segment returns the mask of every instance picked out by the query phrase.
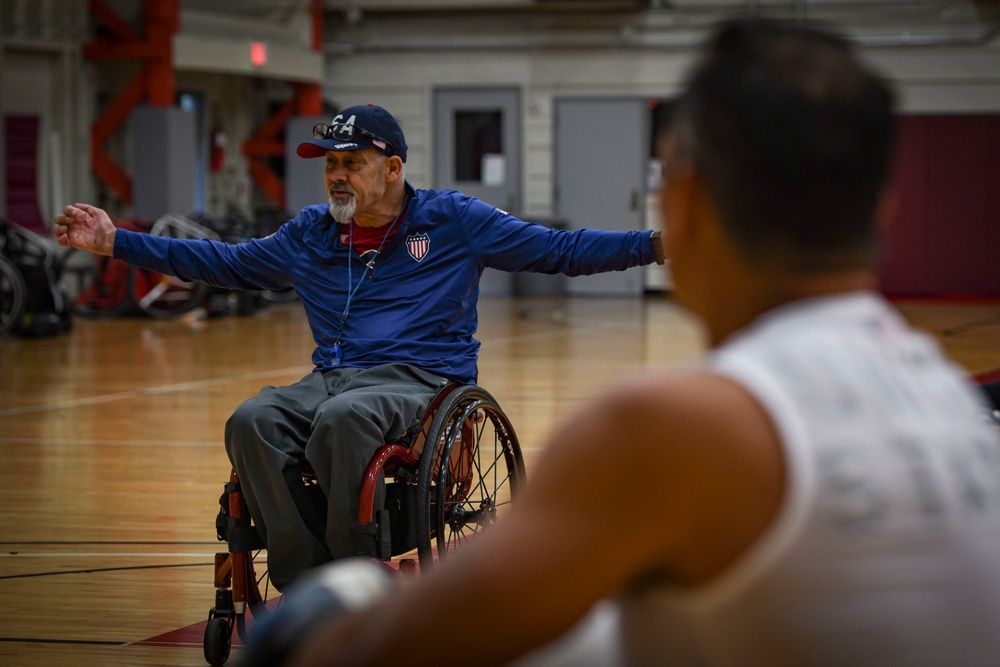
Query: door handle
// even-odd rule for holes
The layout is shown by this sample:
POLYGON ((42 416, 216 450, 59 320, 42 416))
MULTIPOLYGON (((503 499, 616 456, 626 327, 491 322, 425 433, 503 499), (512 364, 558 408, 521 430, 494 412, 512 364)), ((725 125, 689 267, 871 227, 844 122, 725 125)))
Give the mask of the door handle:
POLYGON ((629 207, 631 211, 639 211, 639 191, 636 189, 632 189, 630 192, 630 200, 629 207))

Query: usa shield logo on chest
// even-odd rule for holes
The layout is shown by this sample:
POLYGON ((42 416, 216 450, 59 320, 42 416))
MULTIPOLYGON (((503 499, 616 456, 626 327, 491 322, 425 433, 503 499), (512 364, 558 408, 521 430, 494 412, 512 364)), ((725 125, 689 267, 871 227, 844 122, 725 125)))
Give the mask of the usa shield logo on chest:
POLYGON ((428 234, 424 233, 407 235, 406 240, 406 244, 409 254, 415 261, 420 262, 428 253, 430 241, 428 234))

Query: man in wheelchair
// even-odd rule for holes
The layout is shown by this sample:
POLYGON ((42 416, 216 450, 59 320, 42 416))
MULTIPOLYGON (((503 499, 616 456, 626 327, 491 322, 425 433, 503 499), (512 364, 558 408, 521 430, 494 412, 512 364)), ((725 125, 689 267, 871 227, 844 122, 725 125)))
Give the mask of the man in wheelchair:
POLYGON ((115 228, 104 211, 86 204, 69 205, 56 219, 55 234, 60 243, 114 257, 159 272, 223 287, 256 290, 294 288, 304 306, 314 338, 313 372, 290 386, 267 387, 238 407, 225 427, 225 443, 252 517, 267 548, 270 581, 281 590, 309 567, 355 554, 352 539, 362 475, 372 454, 389 438, 399 438, 443 384, 475 382, 479 343, 475 338, 479 279, 484 268, 577 275, 619 270, 663 260, 657 233, 554 229, 524 221, 489 204, 457 192, 415 189, 403 178, 407 147, 400 125, 388 111, 375 105, 346 108, 329 123, 316 125, 312 138, 298 146, 299 157, 324 159, 328 202, 307 207, 270 237, 233 244, 152 236, 115 228), (299 467, 304 461, 312 468, 327 499, 326 518, 313 510, 302 485, 299 467))

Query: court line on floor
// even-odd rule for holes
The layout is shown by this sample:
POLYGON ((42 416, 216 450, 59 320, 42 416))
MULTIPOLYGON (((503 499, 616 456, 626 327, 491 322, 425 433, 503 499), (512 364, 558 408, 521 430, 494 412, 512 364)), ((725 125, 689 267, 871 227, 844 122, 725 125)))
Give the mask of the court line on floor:
POLYGON ((0 637, 0 642, 17 643, 54 644, 67 645, 86 645, 109 646, 125 646, 129 642, 115 641, 89 640, 77 640, 55 639, 7 637, 0 637))
POLYGON ((68 545, 183 545, 212 545, 217 543, 215 542, 203 540, 197 541, 165 541, 111 540, 49 540, 47 541, 4 541, 0 542, 0 547, 17 545, 48 546, 57 545, 61 546, 68 545))
MULTIPOLYGON (((217 448, 221 450, 224 446, 222 439, 210 441, 167 441, 87 439, 59 438, 14 438, 0 437, 0 445, 15 444, 55 446, 127 446, 150 447, 184 447, 217 448)), ((541 447, 522 447, 522 452, 530 452, 541 451, 541 447)))
MULTIPOLYGON (((146 396, 153 396, 231 383, 241 381, 262 379, 293 374, 305 375, 311 368, 304 366, 295 366, 286 368, 239 375, 233 375, 150 387, 81 398, 0 410, 0 417, 73 408, 146 396)), ((608 328, 602 325, 595 326, 593 321, 584 326, 563 320, 558 322, 561 325, 570 324, 556 329, 527 334, 480 339, 481 345, 498 346, 528 342, 564 335, 572 328, 608 328)), ((0 438, 0 442, 11 440, 0 438)))
MULTIPOLYGON (((257 380, 294 374, 303 376, 311 370, 308 366, 296 366, 286 368, 239 375, 233 375, 143 388, 100 395, 0 410, 0 417, 74 408, 146 396, 153 396, 227 384, 240 381, 257 380)), ((504 337, 481 342, 499 346, 517 342, 535 340, 565 333, 565 328, 557 331, 546 331, 528 335, 504 337)), ((10 439, 0 439, 1 443, 10 439)))
POLYGON ((31 573, 11 575, 0 575, 0 581, 7 580, 44 577, 62 575, 103 573, 110 572, 177 568, 188 567, 214 567, 214 560, 213 562, 202 563, 160 564, 154 565, 119 567, 101 568, 92 568, 31 573))
POLYGON ((84 406, 144 396, 152 396, 249 380, 256 380, 298 373, 303 376, 309 371, 308 367, 296 366, 287 368, 240 375, 235 375, 150 387, 88 397, 0 410, 0 417, 14 415, 84 406))
POLYGON ((205 441, 169 441, 137 440, 131 439, 123 440, 49 437, 45 438, 20 438, 0 437, 0 445, 9 444, 44 445, 79 446, 118 446, 163 447, 207 447, 223 449, 224 445, 221 437, 217 440, 205 441))
POLYGON ((151 552, 58 552, 36 553, 9 552, 0 554, 0 558, 111 558, 119 557, 124 558, 162 558, 166 557, 193 558, 214 558, 214 552, 210 553, 151 552))

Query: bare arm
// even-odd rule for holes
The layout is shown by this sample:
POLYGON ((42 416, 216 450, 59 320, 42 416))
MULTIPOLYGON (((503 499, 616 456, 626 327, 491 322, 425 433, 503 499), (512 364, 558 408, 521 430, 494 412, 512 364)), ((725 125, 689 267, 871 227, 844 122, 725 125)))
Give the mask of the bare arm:
POLYGON ((733 383, 717 377, 701 376, 644 382, 628 388, 578 414, 560 429, 533 474, 524 497, 497 527, 459 552, 448 562, 372 608, 328 626, 295 656, 294 666, 383 664, 401 656, 415 663, 467 664, 471 655, 477 664, 500 664, 567 631, 596 601, 618 593, 640 575, 656 572, 682 585, 697 585, 717 574, 759 536, 778 508, 783 488, 782 458, 770 424, 753 399, 733 383), (441 632, 467 619, 481 619, 484 632, 446 632, 447 650, 441 651, 441 632))
POLYGON ((67 205, 61 214, 56 216, 53 233, 60 246, 69 246, 107 256, 113 256, 116 228, 107 213, 102 209, 86 204, 67 205))

